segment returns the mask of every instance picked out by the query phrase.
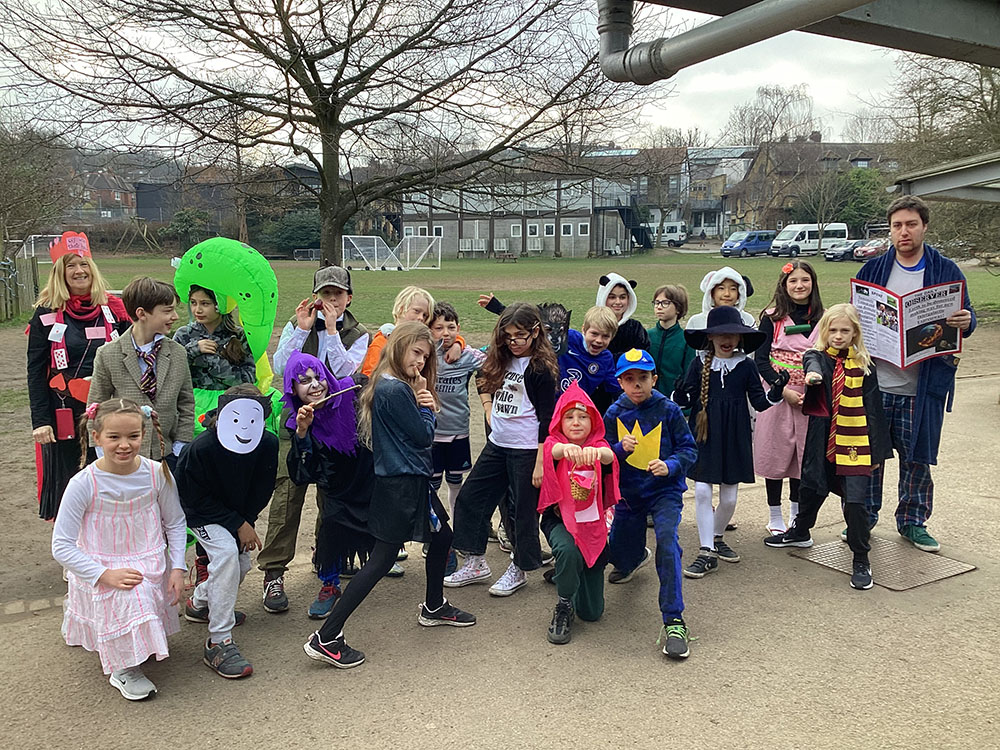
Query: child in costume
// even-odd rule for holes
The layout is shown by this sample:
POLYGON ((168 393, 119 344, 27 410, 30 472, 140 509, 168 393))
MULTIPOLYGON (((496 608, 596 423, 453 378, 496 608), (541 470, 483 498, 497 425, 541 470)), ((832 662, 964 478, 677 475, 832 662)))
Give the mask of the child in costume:
POLYGON ((803 353, 812 347, 817 335, 816 323, 822 318, 823 308, 816 274, 811 265, 804 261, 793 260, 782 267, 772 301, 762 314, 759 329, 764 336, 763 344, 754 352, 754 360, 766 385, 773 385, 778 371, 788 371, 790 378, 782 393, 782 402, 757 416, 754 434, 754 466, 756 474, 765 478, 769 516, 766 529, 774 535, 787 529, 782 513, 781 500, 783 479, 788 477, 790 509, 789 524, 798 512, 800 474, 808 420, 802 411, 802 402, 805 391, 802 363, 803 353))
POLYGON ((663 654, 681 660, 689 655, 689 631, 683 619, 684 604, 682 595, 681 554, 677 533, 682 511, 682 496, 686 488, 685 474, 696 459, 697 449, 680 408, 655 389, 656 364, 646 351, 630 350, 618 358, 616 370, 623 393, 604 415, 606 438, 620 463, 621 500, 617 504, 609 536, 610 560, 615 566, 608 578, 610 584, 623 584, 631 580, 636 571, 653 557, 645 542, 648 516, 652 516, 656 542, 655 562, 659 582, 659 603, 663 624, 660 638, 665 638, 663 654))
POLYGON ((394 563, 401 545, 410 540, 430 543, 425 564, 426 580, 425 599, 420 608, 417 622, 425 627, 444 625, 463 627, 475 625, 476 617, 453 606, 444 598, 442 583, 452 536, 446 511, 430 487, 436 398, 427 385, 435 383, 436 359, 430 330, 420 322, 404 322, 395 329, 361 397, 359 428, 362 442, 370 442, 375 460, 375 482, 368 525, 375 542, 367 560, 338 599, 322 629, 314 633, 303 648, 308 657, 342 668, 357 667, 365 661, 365 654, 347 645, 343 630, 347 620, 394 563))
POLYGON ((746 326, 752 327, 755 321, 751 315, 744 310, 747 300, 752 294, 752 288, 747 277, 743 276, 730 267, 726 266, 716 271, 709 272, 703 279, 699 287, 703 293, 702 311, 690 317, 684 330, 704 329, 707 324, 707 316, 712 309, 721 306, 732 306, 739 310, 742 321, 746 326))
POLYGON ((618 328, 607 349, 616 357, 624 352, 632 349, 649 350, 649 338, 641 322, 633 317, 638 307, 638 299, 634 290, 638 286, 635 280, 628 280, 615 272, 600 277, 595 305, 606 306, 615 313, 618 328))
MULTIPOLYGON (((313 298, 303 299, 296 308, 295 317, 285 325, 273 358, 275 372, 282 376, 288 361, 296 351, 317 357, 335 378, 346 378, 358 370, 365 356, 370 339, 367 329, 354 317, 349 308, 353 299, 351 272, 341 266, 325 266, 314 273, 313 298)), ((268 613, 280 613, 288 610, 289 602, 284 586, 284 576, 294 556, 307 485, 295 483, 287 473, 287 460, 291 440, 287 430, 279 430, 278 475, 268 513, 267 531, 263 548, 257 558, 259 568, 264 571, 262 594, 263 609, 268 613)), ((316 496, 317 507, 322 518, 323 490, 318 486, 316 496)), ((286 424, 293 413, 283 414, 280 421, 286 424)))
POLYGON ((228 389, 219 398, 217 411, 206 416, 204 432, 197 436, 181 455, 177 468, 177 485, 188 524, 208 557, 208 579, 196 586, 185 608, 185 618, 189 621, 208 624, 209 636, 204 645, 203 662, 223 678, 235 679, 252 675, 252 666, 241 654, 232 637, 233 627, 242 623, 246 616, 234 610, 240 584, 251 566, 249 552, 262 546, 254 527, 258 515, 267 504, 274 489, 278 456, 278 438, 264 427, 272 405, 270 398, 261 395, 256 386, 245 384, 228 389))
POLYGON ((370 448, 358 443, 356 406, 358 387, 368 381, 362 374, 337 380, 315 356, 295 352, 285 365, 283 402, 291 412, 285 426, 295 432, 287 459, 287 470, 293 481, 301 485, 316 484, 324 496, 316 549, 315 566, 321 585, 318 595, 307 611, 310 619, 322 619, 328 616, 340 594, 340 575, 349 560, 367 558, 375 541, 368 532, 368 516, 374 477, 374 465, 370 448))
POLYGON ((184 587, 185 518, 166 464, 150 460, 140 454, 145 420, 150 419, 162 444, 156 412, 124 399, 114 399, 90 405, 80 421, 81 442, 86 455, 87 419, 92 420, 94 444, 104 449, 102 457, 79 472, 68 483, 55 523, 52 540, 52 555, 68 572, 68 589, 63 628, 66 644, 99 652, 104 673, 109 675, 109 682, 128 700, 142 700, 157 691, 154 685, 143 673, 141 665, 152 655, 159 661, 168 657, 167 636, 179 631, 176 607, 184 587))
POLYGON ((869 557, 870 528, 866 507, 871 472, 893 455, 892 448, 874 363, 864 345, 858 313, 853 305, 842 303, 828 309, 818 323, 815 347, 802 355, 807 388, 803 409, 809 420, 803 462, 798 515, 787 532, 764 539, 768 547, 811 547, 810 529, 815 525, 818 512, 830 491, 840 496, 847 527, 847 540, 853 553, 852 588, 864 590, 872 588, 873 581, 869 557))
POLYGON ((504 526, 513 547, 513 559, 507 570, 489 589, 493 596, 510 596, 527 583, 526 572, 542 567, 538 528, 538 489, 542 481, 543 446, 555 404, 558 370, 558 363, 548 338, 543 334, 539 308, 527 303, 515 303, 504 309, 494 330, 486 361, 481 368, 479 389, 490 428, 486 443, 459 495, 456 506, 455 549, 467 553, 464 565, 445 579, 445 586, 460 587, 488 579, 492 576, 485 555, 491 517, 499 502, 504 526))
POLYGON ((684 575, 691 578, 701 578, 718 568, 718 560, 735 563, 741 558, 722 538, 735 509, 739 482, 754 483, 752 439, 748 401, 758 411, 764 411, 780 401, 783 388, 789 378, 787 371, 779 372, 770 391, 765 395, 756 365, 747 355, 762 343, 763 336, 755 329, 743 323, 738 308, 722 306, 710 310, 706 329, 684 331, 688 344, 699 351, 680 387, 675 389, 674 397, 681 406, 691 406, 689 423, 698 444, 698 458, 687 474, 695 483, 695 509, 701 549, 696 560, 684 569, 684 575), (712 484, 720 485, 718 509, 712 506, 712 484))
POLYGON ((604 437, 604 427, 601 416, 587 394, 574 381, 557 401, 543 449, 544 468, 538 508, 541 515, 540 525, 552 549, 555 560, 553 580, 558 597, 546 638, 553 644, 569 643, 571 626, 576 615, 587 621, 596 621, 604 612, 604 569, 607 562, 607 539, 606 510, 618 503, 618 462, 604 437))

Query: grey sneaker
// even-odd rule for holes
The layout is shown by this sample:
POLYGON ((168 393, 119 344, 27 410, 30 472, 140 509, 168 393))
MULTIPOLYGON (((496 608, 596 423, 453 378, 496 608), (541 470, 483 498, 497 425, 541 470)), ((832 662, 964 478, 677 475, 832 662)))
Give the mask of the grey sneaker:
POLYGON ((110 676, 109 681, 112 686, 119 690, 123 697, 131 701, 143 700, 156 692, 156 687, 144 674, 140 666, 133 667, 114 671, 110 676))
POLYGON ((633 579, 634 573, 652 560, 652 552, 647 546, 644 550, 644 556, 632 571, 624 571, 614 568, 608 576, 608 582, 612 584, 623 584, 633 579))
POLYGON ((205 642, 203 662, 221 676, 228 679, 237 679, 249 676, 253 673, 252 665, 243 657, 232 639, 228 639, 213 645, 210 639, 205 642))
POLYGON ((266 611, 272 613, 279 613, 289 610, 289 602, 284 589, 283 575, 278 575, 270 579, 266 573, 263 585, 263 606, 266 611))

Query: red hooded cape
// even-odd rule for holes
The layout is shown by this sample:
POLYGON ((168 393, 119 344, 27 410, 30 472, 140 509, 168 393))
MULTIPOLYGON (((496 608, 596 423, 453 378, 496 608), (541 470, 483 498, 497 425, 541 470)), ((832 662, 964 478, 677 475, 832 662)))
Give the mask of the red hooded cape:
POLYGON ((562 433, 561 421, 564 414, 572 408, 585 408, 591 419, 591 431, 583 444, 584 447, 610 447, 604 437, 605 431, 603 419, 587 394, 575 382, 559 397, 549 427, 549 434, 543 445, 544 470, 538 507, 539 513, 553 504, 558 506, 563 523, 574 539, 588 567, 594 564, 606 546, 608 530, 604 512, 620 500, 619 485, 619 470, 617 458, 610 465, 610 470, 605 476, 600 461, 589 467, 573 466, 565 459, 559 460, 553 469, 552 451, 555 444, 572 442, 562 433), (593 480, 588 497, 580 502, 573 498, 571 486, 571 469, 593 469, 593 480), (598 511, 596 521, 577 522, 576 513, 590 507, 596 500, 598 511))

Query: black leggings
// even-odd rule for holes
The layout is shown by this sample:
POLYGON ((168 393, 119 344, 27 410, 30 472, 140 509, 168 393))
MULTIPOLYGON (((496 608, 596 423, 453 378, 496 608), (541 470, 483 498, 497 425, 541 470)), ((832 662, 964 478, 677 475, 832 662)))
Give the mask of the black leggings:
MULTIPOLYGON (((782 493, 783 479, 765 479, 767 502, 768 506, 780 506, 782 502, 782 493)), ((792 502, 799 502, 799 497, 800 479, 789 478, 789 500, 792 502)))
MULTIPOLYGON (((330 615, 319 632, 321 641, 329 642, 339 635, 348 619, 395 563, 400 544, 376 540, 368 559, 346 587, 333 608, 330 615)), ((442 520, 442 528, 432 536, 425 564, 426 583, 425 604, 431 610, 437 609, 444 602, 443 591, 443 577, 452 540, 452 531, 447 522, 442 520)))

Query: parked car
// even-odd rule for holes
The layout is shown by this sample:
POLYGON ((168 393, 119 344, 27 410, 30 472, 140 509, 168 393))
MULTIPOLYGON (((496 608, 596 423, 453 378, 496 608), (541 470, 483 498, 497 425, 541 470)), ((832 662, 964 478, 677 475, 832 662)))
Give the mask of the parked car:
POLYGON ((845 242, 836 244, 832 247, 824 251, 824 259, 827 261, 841 261, 854 259, 854 250, 868 243, 870 241, 862 238, 855 240, 848 240, 845 242))
POLYGON ((741 257, 754 256, 760 254, 767 255, 776 234, 775 230, 752 230, 750 231, 742 231, 733 233, 722 245, 720 252, 723 257, 734 255, 741 257))
POLYGON ((887 252, 890 245, 890 238, 878 238, 870 240, 865 244, 859 247, 854 250, 854 258, 856 261, 863 262, 879 256, 887 252))

